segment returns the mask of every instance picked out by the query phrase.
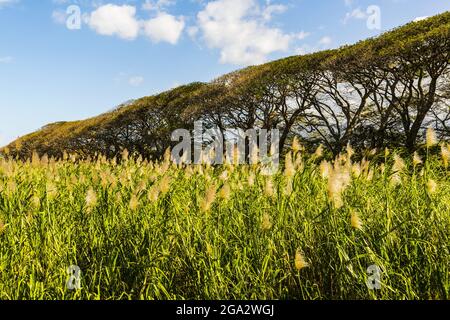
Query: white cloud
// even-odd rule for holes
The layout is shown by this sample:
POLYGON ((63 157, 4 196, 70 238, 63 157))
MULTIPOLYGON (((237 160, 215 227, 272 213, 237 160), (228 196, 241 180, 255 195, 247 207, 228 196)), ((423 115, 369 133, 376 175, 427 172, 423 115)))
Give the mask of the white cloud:
POLYGON ((330 47, 333 42, 332 38, 328 36, 323 36, 315 45, 303 44, 302 46, 298 47, 294 50, 295 53, 299 55, 303 55, 312 53, 316 52, 330 48, 330 47))
POLYGON ((295 54, 300 55, 304 55, 312 52, 316 50, 310 46, 306 44, 302 45, 304 46, 299 47, 294 50, 295 54))
POLYGON ((344 16, 343 22, 344 24, 348 23, 349 20, 354 19, 365 19, 367 18, 367 14, 359 8, 357 8, 348 13, 347 11, 345 18, 344 16))
POLYGON ((140 76, 133 76, 128 79, 129 86, 130 85, 136 87, 140 86, 145 81, 144 77, 140 76))
POLYGON ((318 44, 323 46, 326 47, 330 46, 332 42, 332 38, 328 36, 326 36, 322 37, 319 41, 318 44))
MULTIPOLYGON (((176 44, 181 36, 185 26, 184 18, 174 16, 159 10, 175 2, 171 0, 159 0, 157 1, 146 1, 143 5, 143 9, 152 11, 156 9, 156 15, 152 18, 145 20, 138 19, 136 15, 137 10, 135 6, 125 5, 120 6, 112 4, 107 4, 99 7, 85 19, 90 27, 100 35, 115 36, 128 40, 134 40, 141 34, 146 36, 156 43, 163 42, 167 42, 171 44, 176 44)), ((54 19, 60 20, 62 18, 60 14, 55 14, 54 19)))
POLYGON ((198 27, 202 34, 202 38, 210 48, 219 49, 221 53, 220 62, 241 65, 259 64, 265 62, 269 54, 280 51, 284 52, 288 50, 291 42, 295 37, 295 35, 285 33, 280 29, 268 26, 268 22, 272 18, 272 14, 284 11, 284 6, 269 5, 261 9, 256 0, 216 0, 208 2, 204 9, 198 13, 197 18, 198 27))
POLYGON ((283 13, 287 10, 287 6, 278 4, 276 5, 269 5, 263 10, 262 15, 264 20, 269 21, 272 19, 273 14, 278 14, 283 13))
POLYGON ((412 21, 414 22, 417 22, 428 19, 430 17, 428 16, 421 16, 416 18, 412 21))
POLYGON ((344 0, 345 5, 348 7, 352 6, 353 2, 353 0, 344 0))
POLYGON ((55 23, 60 24, 65 24, 67 19, 67 15, 65 11, 59 10, 54 10, 52 13, 52 19, 55 23))
POLYGON ((125 5, 120 6, 111 4, 106 4, 108 5, 101 6, 91 13, 88 22, 89 26, 99 34, 110 36, 116 35, 122 39, 131 40, 135 39, 139 35, 140 26, 135 16, 136 14, 136 7, 125 5))
POLYGON ((308 32, 302 31, 300 32, 295 35, 297 39, 302 40, 308 37, 311 34, 308 32))
POLYGON ((0 63, 6 63, 4 64, 11 63, 13 61, 13 57, 9 56, 5 56, 7 57, 0 57, 0 63))
POLYGON ((149 11, 160 11, 167 7, 175 4, 177 2, 174 0, 158 0, 154 1, 150 0, 145 0, 144 4, 142 5, 142 9, 149 11))
POLYGON ((19 0, 0 0, 0 9, 5 6, 13 4, 19 2, 19 0))
POLYGON ((199 30, 200 29, 196 26, 192 26, 190 27, 189 27, 187 31, 189 36, 193 38, 198 34, 199 30))
POLYGON ((154 42, 167 42, 171 44, 176 44, 180 37, 185 26, 182 16, 178 18, 172 15, 160 11, 156 17, 146 21, 143 24, 143 28, 144 34, 150 38, 154 42))

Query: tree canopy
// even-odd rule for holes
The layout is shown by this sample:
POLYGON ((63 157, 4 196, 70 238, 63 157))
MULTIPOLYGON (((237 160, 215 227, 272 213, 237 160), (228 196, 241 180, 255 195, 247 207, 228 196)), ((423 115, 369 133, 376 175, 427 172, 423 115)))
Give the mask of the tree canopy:
POLYGON ((325 145, 333 154, 339 153, 348 143, 361 150, 369 148, 402 147, 411 152, 417 148, 426 128, 434 127, 440 139, 448 139, 450 135, 450 68, 450 11, 431 18, 410 23, 374 38, 362 41, 350 46, 299 56, 294 56, 261 65, 249 67, 223 76, 208 83, 192 83, 152 96, 141 98, 110 112, 82 121, 52 123, 35 132, 18 139, 1 151, 24 158, 30 157, 33 152, 59 157, 65 152, 87 156, 99 153, 112 157, 126 149, 149 158, 160 157, 173 143, 170 138, 172 131, 180 128, 191 129, 196 120, 201 120, 210 127, 216 127, 223 131, 230 128, 248 129, 256 127, 264 129, 279 129, 281 134, 280 148, 284 148, 294 136, 300 137, 307 146, 325 145))

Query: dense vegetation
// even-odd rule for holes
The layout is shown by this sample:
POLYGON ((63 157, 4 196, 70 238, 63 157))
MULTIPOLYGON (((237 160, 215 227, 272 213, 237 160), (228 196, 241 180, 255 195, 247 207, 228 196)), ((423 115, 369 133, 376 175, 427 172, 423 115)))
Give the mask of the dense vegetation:
MULTIPOLYGON (((89 161, 76 161, 74 157, 61 162, 34 154, 33 161, 0 160, 0 299, 285 299, 450 299, 450 184, 448 166, 450 146, 441 145, 441 155, 424 162, 418 154, 405 160, 393 153, 358 162, 352 161, 353 152, 350 148, 332 163, 322 160, 321 148, 311 157, 303 155, 296 143, 286 158, 286 168, 274 176, 261 176, 259 167, 246 165, 214 167, 198 165, 177 167, 168 160, 154 163, 131 158, 125 153, 120 164, 103 156, 89 161), (81 290, 67 290, 67 268, 72 265, 81 267, 81 290), (369 290, 367 268, 376 264, 381 270, 381 290, 369 290)), ((434 142, 430 137, 429 144, 429 152, 434 142)))
POLYGON ((208 83, 194 83, 159 94, 129 102, 112 111, 84 121, 54 123, 20 139, 0 151, 0 299, 380 299, 450 299, 450 146, 446 141, 450 136, 450 11, 438 16, 404 26, 375 38, 339 49, 292 57, 237 71, 208 83), (176 165, 170 159, 171 133, 178 128, 191 129, 197 120, 221 130, 258 128, 280 130, 284 164, 275 175, 264 175, 260 164, 176 165), (67 284, 69 266, 81 268, 81 289, 71 291, 67 284), (375 265, 381 270, 381 289, 368 289, 368 267, 375 265))
POLYGON ((56 123, 15 141, 5 151, 23 158, 30 157, 33 151, 43 154, 61 157, 64 151, 86 156, 99 153, 112 157, 118 154, 125 148, 146 158, 160 157, 171 144, 170 135, 173 130, 180 128, 191 128, 195 120, 201 119, 210 127, 217 127, 223 131, 229 128, 240 128, 245 130, 256 127, 267 129, 279 128, 281 132, 281 147, 285 148, 295 135, 300 136, 309 148, 314 148, 321 143, 336 156, 349 142, 356 150, 390 147, 401 147, 412 153, 421 142, 426 127, 434 127, 440 138, 445 139, 450 137, 450 74, 449 69, 450 47, 450 11, 419 22, 413 22, 378 37, 337 49, 301 56, 295 56, 266 64, 247 68, 224 76, 209 83, 193 83, 158 95, 142 98, 113 111, 85 121, 56 123))

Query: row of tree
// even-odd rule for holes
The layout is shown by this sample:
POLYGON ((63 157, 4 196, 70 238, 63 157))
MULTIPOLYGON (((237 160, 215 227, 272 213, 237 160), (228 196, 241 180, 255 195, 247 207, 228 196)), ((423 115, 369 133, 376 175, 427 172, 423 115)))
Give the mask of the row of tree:
POLYGON ((200 120, 208 127, 215 127, 224 132, 229 128, 246 130, 251 128, 280 129, 280 147, 284 150, 294 136, 299 136, 306 146, 314 147, 321 143, 335 155, 350 143, 357 150, 390 147, 400 147, 412 152, 420 145, 425 129, 431 126, 436 130, 440 139, 449 139, 450 132, 450 11, 440 15, 418 22, 413 22, 375 38, 362 41, 354 45, 307 55, 291 57, 266 64, 247 68, 224 76, 209 83, 194 83, 176 88, 158 95, 142 98, 113 111, 85 121, 54 123, 12 143, 8 148, 9 153, 22 157, 29 157, 33 151, 60 157, 64 151, 86 155, 101 153, 111 157, 117 155, 124 148, 150 158, 161 156, 167 148, 174 145, 170 133, 179 128, 192 129, 195 121, 200 120))

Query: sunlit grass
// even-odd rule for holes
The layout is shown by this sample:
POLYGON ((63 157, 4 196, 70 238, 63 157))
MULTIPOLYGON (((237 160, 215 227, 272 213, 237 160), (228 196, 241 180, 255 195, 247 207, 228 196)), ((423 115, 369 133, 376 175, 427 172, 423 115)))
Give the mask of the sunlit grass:
POLYGON ((332 163, 321 159, 321 152, 312 157, 304 157, 298 152, 288 155, 285 166, 276 176, 262 176, 258 166, 191 166, 177 167, 169 162, 151 163, 126 156, 124 161, 107 160, 103 157, 77 162, 74 158, 61 161, 35 156, 32 161, 0 160, 0 299, 450 299, 450 181, 447 169, 449 151, 444 145, 441 157, 402 159, 393 152, 381 161, 378 156, 371 160, 351 161, 351 150, 332 163), (370 290, 366 284, 368 267, 375 264, 382 269, 382 290, 370 290), (67 290, 68 269, 73 264, 82 269, 82 289, 74 291, 67 290))

